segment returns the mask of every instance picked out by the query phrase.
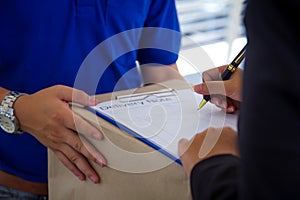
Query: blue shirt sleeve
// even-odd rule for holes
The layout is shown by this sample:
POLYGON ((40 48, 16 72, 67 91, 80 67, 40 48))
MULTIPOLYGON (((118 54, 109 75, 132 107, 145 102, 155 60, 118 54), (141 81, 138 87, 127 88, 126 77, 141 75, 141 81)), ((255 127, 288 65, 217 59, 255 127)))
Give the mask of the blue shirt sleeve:
POLYGON ((138 61, 142 64, 154 63, 158 64, 167 65, 175 63, 178 58, 178 53, 180 49, 181 41, 181 37, 180 30, 175 2, 174 0, 155 0, 151 2, 151 3, 146 21, 145 22, 144 27, 152 27, 152 30, 143 32, 140 42, 140 48, 138 52, 138 61))

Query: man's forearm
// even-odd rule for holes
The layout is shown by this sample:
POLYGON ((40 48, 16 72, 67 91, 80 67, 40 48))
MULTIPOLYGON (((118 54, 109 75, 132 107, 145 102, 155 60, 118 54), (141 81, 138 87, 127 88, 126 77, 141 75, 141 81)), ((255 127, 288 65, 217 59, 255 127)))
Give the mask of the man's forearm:
POLYGON ((164 66, 141 66, 140 68, 143 79, 143 83, 144 85, 156 83, 160 83, 166 81, 174 79, 183 80, 185 79, 180 75, 176 64, 170 64, 172 65, 164 66))

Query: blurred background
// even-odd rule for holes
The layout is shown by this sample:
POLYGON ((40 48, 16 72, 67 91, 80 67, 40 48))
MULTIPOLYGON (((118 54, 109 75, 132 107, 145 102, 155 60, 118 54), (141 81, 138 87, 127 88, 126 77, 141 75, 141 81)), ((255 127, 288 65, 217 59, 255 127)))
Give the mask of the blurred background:
MULTIPOLYGON (((196 84, 202 82, 201 73, 210 68, 226 64, 228 64, 243 47, 245 45, 246 41, 244 26, 243 21, 245 4, 245 0, 176 0, 177 11, 179 18, 181 31, 183 36, 181 53, 178 62, 178 66, 179 70, 189 83, 196 84), (206 54, 212 61, 207 61, 204 54, 206 54)), ((243 67, 243 62, 240 66, 243 67)))

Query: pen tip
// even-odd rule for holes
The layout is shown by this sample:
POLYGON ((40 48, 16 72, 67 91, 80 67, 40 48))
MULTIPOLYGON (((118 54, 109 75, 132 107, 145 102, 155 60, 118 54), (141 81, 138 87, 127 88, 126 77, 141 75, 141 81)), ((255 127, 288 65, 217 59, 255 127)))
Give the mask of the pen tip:
POLYGON ((198 110, 200 110, 207 102, 204 98, 199 105, 197 109, 198 110))

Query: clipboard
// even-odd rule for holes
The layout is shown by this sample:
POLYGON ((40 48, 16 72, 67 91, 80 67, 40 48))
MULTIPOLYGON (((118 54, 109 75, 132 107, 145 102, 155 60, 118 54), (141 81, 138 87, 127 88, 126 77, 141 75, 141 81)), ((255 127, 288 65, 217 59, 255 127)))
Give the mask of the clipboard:
MULTIPOLYGON (((131 127, 127 126, 121 122, 117 121, 114 117, 106 115, 105 113, 100 111, 102 109, 96 109, 98 108, 96 107, 101 108, 101 103, 100 103, 96 106, 90 107, 86 107, 86 109, 94 113, 101 118, 109 122, 115 126, 131 135, 137 139, 163 154, 180 165, 182 165, 180 159, 170 152, 154 142, 144 137, 139 133, 132 129, 131 127)), ((115 105, 115 109, 121 109, 123 108, 119 106, 121 105, 127 105, 131 106, 140 105, 140 104, 136 102, 149 102, 149 104, 154 103, 155 103, 153 99, 147 101, 147 99, 153 97, 157 99, 167 98, 172 97, 176 97, 177 93, 175 89, 170 88, 166 89, 162 89, 155 91, 151 91, 139 93, 122 95, 115 96, 115 100, 119 102, 120 104, 115 105)), ((109 101, 112 103, 115 101, 109 101)), ((114 105, 110 106, 114 107, 114 105)))

